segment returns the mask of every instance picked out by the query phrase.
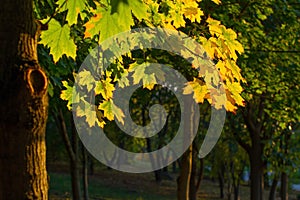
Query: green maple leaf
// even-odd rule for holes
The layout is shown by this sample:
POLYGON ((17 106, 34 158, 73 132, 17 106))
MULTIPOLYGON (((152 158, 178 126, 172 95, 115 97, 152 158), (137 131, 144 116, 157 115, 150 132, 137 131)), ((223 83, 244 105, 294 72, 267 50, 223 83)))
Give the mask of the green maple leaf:
POLYGON ((231 29, 226 29, 225 31, 224 29, 223 35, 227 45, 230 50, 231 54, 231 56, 235 61, 238 58, 235 52, 236 51, 240 53, 240 54, 243 53, 244 50, 242 44, 240 43, 236 40, 237 36, 237 34, 231 29))
POLYGON ((154 74, 145 74, 143 77, 143 86, 144 88, 148 88, 149 90, 153 89, 154 86, 156 82, 156 78, 155 78, 154 74))
POLYGON ((103 98, 107 100, 113 97, 114 86, 110 81, 112 80, 108 79, 106 79, 104 80, 99 81, 96 83, 95 92, 97 94, 101 94, 103 98))
POLYGON ((134 25, 134 22, 131 11, 139 19, 141 19, 147 15, 147 6, 142 1, 138 0, 123 1, 117 0, 111 0, 110 4, 106 7, 98 5, 94 17, 91 18, 90 21, 85 24, 86 29, 85 33, 85 37, 92 37, 100 33, 100 42, 101 42, 112 36, 125 31, 130 30, 132 25, 134 25))
POLYGON ((123 124, 124 124, 124 119, 123 121, 124 115, 123 111, 114 104, 112 99, 111 99, 107 101, 103 101, 99 106, 99 109, 104 111, 104 117, 106 117, 109 121, 113 120, 115 116, 117 120, 123 124))
POLYGON ((89 92, 90 92, 92 88, 93 89, 95 81, 95 80, 91 73, 89 72, 91 71, 81 71, 77 76, 78 80, 78 84, 82 86, 86 86, 88 91, 89 92))
POLYGON ((86 119, 86 121, 91 128, 97 124, 101 127, 103 126, 101 122, 98 120, 96 110, 97 109, 96 106, 91 104, 84 100, 82 100, 79 105, 79 106, 76 107, 76 115, 79 117, 85 117, 86 119))
POLYGON ((142 65, 132 64, 129 69, 129 72, 133 72, 133 76, 132 74, 133 80, 133 84, 138 84, 142 79, 145 74, 145 71, 146 65, 142 65))
POLYGON ((42 32, 41 35, 41 39, 40 43, 50 48, 50 54, 54 56, 53 57, 54 62, 57 62, 64 54, 71 57, 71 58, 75 59, 76 55, 76 46, 74 42, 70 37, 70 27, 67 25, 61 26, 59 22, 54 19, 53 19, 49 22, 48 26, 48 30, 42 32))
POLYGON ((64 11, 68 10, 67 14, 66 19, 69 25, 77 24, 78 14, 83 18, 85 17, 84 11, 86 7, 86 0, 58 0, 56 3, 60 9, 61 12, 64 11))
POLYGON ((73 87, 68 85, 68 82, 66 81, 62 81, 63 86, 67 89, 63 90, 62 91, 60 95, 60 97, 63 101, 64 100, 68 101, 67 106, 68 109, 71 110, 71 106, 73 97, 73 87))

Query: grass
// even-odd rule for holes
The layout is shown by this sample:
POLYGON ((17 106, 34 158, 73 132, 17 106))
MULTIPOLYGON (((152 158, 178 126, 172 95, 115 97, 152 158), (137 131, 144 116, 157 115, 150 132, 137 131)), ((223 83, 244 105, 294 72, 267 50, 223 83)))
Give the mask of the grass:
MULTIPOLYGON (((89 177, 89 195, 91 200, 164 200, 172 200, 176 199, 176 180, 177 174, 172 174, 174 180, 164 180, 159 184, 154 181, 154 177, 152 173, 140 174, 132 174, 124 173, 113 170, 101 169, 102 170, 97 170, 95 174, 89 177)), ((49 174, 50 178, 50 200, 64 200, 71 199, 71 179, 67 170, 59 170, 51 171, 51 169, 49 174)), ((220 200, 218 183, 208 180, 203 180, 198 193, 198 200, 220 200)), ((246 200, 250 199, 249 190, 249 186, 241 186, 240 190, 241 200, 246 200)), ((300 194, 292 191, 289 195, 289 199, 296 200, 296 196, 300 194)), ((268 191, 265 191, 265 199, 268 199, 268 191)), ((224 189, 226 193, 226 187, 224 189)))
MULTIPOLYGON (((89 195, 91 199, 104 200, 154 200, 152 199, 159 200, 173 200, 176 196, 168 195, 164 195, 152 193, 147 192, 140 188, 132 188, 120 187, 118 183, 115 185, 112 183, 108 185, 107 182, 104 182, 95 178, 90 178, 89 185, 89 195)), ((49 191, 50 195, 50 199, 57 200, 70 199, 71 195, 71 179, 69 175, 62 173, 53 172, 49 173, 50 179, 50 189, 49 191)))

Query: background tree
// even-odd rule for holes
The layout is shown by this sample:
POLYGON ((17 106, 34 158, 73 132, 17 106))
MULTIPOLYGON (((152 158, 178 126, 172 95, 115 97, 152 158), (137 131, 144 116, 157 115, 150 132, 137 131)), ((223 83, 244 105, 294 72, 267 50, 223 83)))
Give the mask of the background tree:
POLYGON ((270 0, 262 2, 253 1, 245 2, 234 1, 225 1, 223 7, 212 7, 207 4, 213 16, 222 21, 228 26, 240 32, 239 38, 245 49, 245 54, 241 56, 238 62, 242 69, 242 73, 247 81, 246 88, 244 95, 247 106, 239 111, 243 118, 240 122, 237 117, 232 123, 244 123, 248 130, 247 138, 240 134, 236 137, 240 144, 247 152, 250 158, 251 172, 251 199, 255 200, 263 198, 263 175, 266 167, 265 150, 265 145, 267 141, 272 140, 276 127, 286 128, 289 123, 299 121, 299 84, 299 63, 299 1, 284 1, 270 0))

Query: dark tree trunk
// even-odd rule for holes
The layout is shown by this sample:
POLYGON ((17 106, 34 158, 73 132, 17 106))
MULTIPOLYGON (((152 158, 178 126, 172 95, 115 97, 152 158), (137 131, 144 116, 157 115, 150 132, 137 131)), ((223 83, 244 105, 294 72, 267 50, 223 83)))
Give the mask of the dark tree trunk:
POLYGON ((93 157, 92 159, 89 155, 88 157, 89 169, 89 175, 94 175, 94 162, 93 157))
POLYGON ((243 163, 240 171, 235 171, 234 168, 234 163, 232 163, 231 175, 233 182, 234 198, 234 200, 240 200, 240 198, 239 191, 241 178, 245 167, 245 164, 243 163), (238 174, 238 176, 235 176, 235 174, 238 174))
POLYGON ((197 152, 194 143, 193 145, 193 149, 192 147, 193 152, 192 155, 193 153, 192 160, 192 168, 191 172, 190 185, 189 192, 190 200, 197 200, 197 185, 196 181, 197 175, 197 160, 198 150, 197 152))
POLYGON ((281 178, 281 187, 280 192, 281 200, 288 200, 288 178, 287 173, 283 172, 282 171, 281 178))
POLYGON ((89 200, 88 185, 88 156, 85 148, 82 143, 82 172, 83 182, 83 186, 84 200, 89 200))
POLYGON ((189 192, 190 182, 192 167, 192 144, 183 155, 181 159, 181 165, 180 174, 177 180, 177 199, 180 200, 189 200, 189 192))
POLYGON ((73 119, 71 117, 71 125, 72 129, 71 132, 72 136, 71 138, 73 150, 75 156, 71 161, 71 166, 70 164, 71 172, 72 186, 73 200, 81 200, 80 183, 80 178, 79 171, 80 173, 79 155, 79 143, 77 134, 73 119))
POLYGON ((184 119, 184 131, 185 135, 184 139, 184 143, 189 144, 191 144, 182 156, 181 158, 180 167, 180 173, 178 178, 177 179, 177 199, 180 200, 189 200, 190 196, 189 191, 190 193, 190 184, 192 169, 193 146, 192 143, 191 139, 191 135, 193 132, 195 127, 193 126, 195 125, 194 118, 195 111, 192 102, 190 102, 194 100, 188 100, 185 105, 184 110, 185 116, 189 116, 184 119))
POLYGON ((224 197, 224 168, 222 165, 222 169, 219 170, 218 175, 219 184, 220 194, 220 198, 223 199, 224 197))
POLYGON ((263 154, 261 146, 260 141, 253 141, 253 145, 252 150, 249 156, 250 156, 250 167, 251 169, 250 174, 251 200, 263 200, 263 190, 264 192, 263 183, 263 179, 264 163, 262 158, 263 154))
POLYGON ((80 200, 80 182, 79 169, 80 169, 78 160, 76 159, 77 160, 72 160, 70 163, 71 176, 72 188, 72 199, 75 200, 80 200))
POLYGON ((172 163, 172 172, 175 173, 177 168, 176 165, 176 161, 172 163))
POLYGON ((272 184, 270 190, 269 196, 269 200, 275 200, 276 198, 276 190, 278 182, 278 175, 275 175, 274 180, 273 178, 272 184))
POLYGON ((0 105, 0 138, 0 199, 10 200, 25 199, 48 199, 48 182, 46 168, 45 125, 46 126, 48 104, 47 93, 48 81, 43 69, 38 65, 37 50, 37 38, 39 35, 39 24, 36 23, 33 16, 33 4, 32 0, 2 0, 0 8, 0 105))
POLYGON ((201 183, 203 179, 204 173, 204 160, 202 157, 200 160, 200 166, 199 171, 198 178, 196 186, 197 190, 199 190, 201 183))
POLYGON ((72 194, 73 200, 80 200, 80 179, 79 172, 80 168, 79 163, 78 141, 78 137, 75 129, 73 120, 71 117, 71 123, 72 131, 71 135, 72 140, 69 139, 68 132, 64 117, 61 109, 58 110, 58 114, 57 116, 54 112, 53 114, 55 117, 56 122, 64 141, 70 160, 71 181, 72 183, 72 194))
POLYGON ((240 200, 239 189, 239 183, 237 187, 234 187, 234 200, 240 200))

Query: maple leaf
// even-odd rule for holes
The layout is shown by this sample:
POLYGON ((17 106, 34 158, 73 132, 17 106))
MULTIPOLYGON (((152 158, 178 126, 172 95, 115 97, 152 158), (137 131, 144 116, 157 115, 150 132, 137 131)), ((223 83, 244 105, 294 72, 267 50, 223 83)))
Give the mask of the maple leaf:
POLYGON ((50 54, 54 56, 53 57, 54 62, 57 62, 64 54, 71 57, 71 58, 75 59, 76 55, 76 46, 74 42, 70 37, 70 27, 66 24, 62 27, 59 22, 54 19, 51 19, 48 25, 48 30, 44 31, 42 31, 41 35, 41 39, 40 43, 50 48, 50 54))
POLYGON ((244 105, 244 100, 240 95, 240 94, 243 90, 243 89, 240 84, 239 82, 228 82, 226 85, 231 94, 230 96, 232 97, 237 105, 244 105))
POLYGON ((83 12, 86 8, 86 6, 87 0, 59 0, 55 3, 58 5, 58 9, 60 9, 60 12, 66 11, 67 10, 66 20, 70 26, 77 23, 78 15, 79 15, 83 18, 85 17, 85 13, 83 12))
POLYGON ((198 3, 195 1, 188 1, 184 3, 186 4, 185 5, 184 12, 183 13, 185 17, 191 20, 191 22, 195 22, 196 21, 200 23, 201 19, 202 18, 200 17, 204 15, 203 11, 199 8, 198 7, 198 3))
POLYGON ((119 108, 114 104, 112 99, 109 100, 101 102, 98 108, 104 111, 104 117, 111 121, 116 117, 116 118, 120 123, 124 124, 124 120, 123 119, 125 116, 122 110, 119 108))
POLYGON ((199 81, 199 79, 193 78, 195 79, 191 82, 188 82, 187 86, 185 88, 184 86, 183 94, 189 94, 194 93, 193 97, 197 103, 203 103, 206 95, 208 91, 207 88, 206 84, 199 81))
POLYGON ((215 4, 219 5, 221 2, 221 0, 212 0, 215 4))
POLYGON ((124 31, 130 30, 134 23, 132 16, 132 12, 139 20, 147 16, 147 10, 148 8, 146 4, 139 0, 121 1, 116 0, 112 0, 108 6, 103 8, 103 5, 96 4, 98 8, 95 10, 95 14, 85 25, 86 28, 84 36, 85 38, 94 36, 100 34, 100 38, 99 43, 110 37, 124 31))
POLYGON ((89 93, 93 88, 95 83, 95 80, 90 71, 83 70, 85 71, 80 71, 76 78, 78 79, 78 84, 81 86, 86 86, 89 93))
POLYGON ((82 99, 81 99, 80 103, 76 106, 76 112, 75 112, 77 117, 85 117, 85 120, 91 128, 92 127, 96 125, 96 124, 102 127, 106 124, 105 123, 102 118, 99 118, 99 115, 96 106, 91 104, 88 102, 82 99))
POLYGON ((148 88, 146 89, 152 90, 154 86, 156 83, 156 79, 154 75, 155 74, 144 74, 143 79, 143 88, 148 88))
POLYGON ((213 18, 207 17, 209 18, 205 21, 208 23, 209 30, 211 34, 212 35, 216 35, 217 37, 221 35, 223 31, 222 30, 222 24, 221 26, 220 21, 212 19, 213 18))
POLYGON ((66 81, 62 81, 63 86, 67 89, 63 90, 62 91, 60 95, 60 98, 64 100, 68 101, 67 106, 68 109, 71 110, 71 107, 73 95, 73 87, 68 85, 68 82, 66 81))
POLYGON ((103 98, 107 100, 113 97, 114 85, 112 84, 110 79, 108 77, 107 79, 99 81, 96 83, 95 92, 97 94, 101 94, 103 98))

